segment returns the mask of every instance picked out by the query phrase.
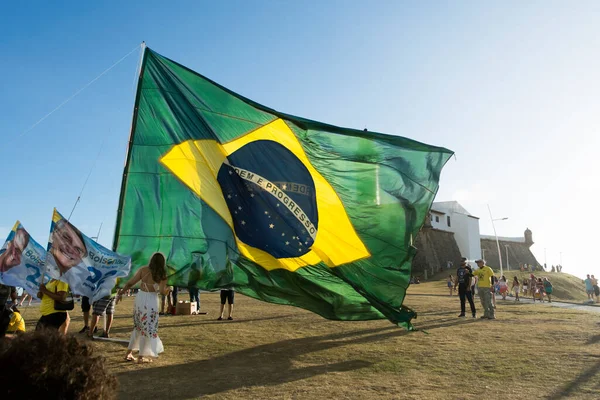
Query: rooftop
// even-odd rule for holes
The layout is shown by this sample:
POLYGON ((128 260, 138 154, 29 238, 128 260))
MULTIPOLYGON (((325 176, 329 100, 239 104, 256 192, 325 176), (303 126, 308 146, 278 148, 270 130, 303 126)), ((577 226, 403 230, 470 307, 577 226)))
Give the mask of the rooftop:
POLYGON ((454 213, 466 215, 470 217, 478 218, 472 215, 472 214, 456 201, 445 201, 443 202, 434 202, 431 208, 433 212, 434 211, 446 213, 454 213))

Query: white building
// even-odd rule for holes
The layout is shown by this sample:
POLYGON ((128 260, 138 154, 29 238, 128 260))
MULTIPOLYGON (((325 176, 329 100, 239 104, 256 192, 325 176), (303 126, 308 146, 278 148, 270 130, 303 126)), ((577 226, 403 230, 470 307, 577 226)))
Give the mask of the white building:
POLYGON ((432 228, 446 231, 453 232, 457 244, 462 256, 471 260, 475 260, 481 258, 481 246, 479 224, 479 218, 472 215, 456 201, 449 201, 447 202, 434 202, 430 211, 430 220, 432 228))

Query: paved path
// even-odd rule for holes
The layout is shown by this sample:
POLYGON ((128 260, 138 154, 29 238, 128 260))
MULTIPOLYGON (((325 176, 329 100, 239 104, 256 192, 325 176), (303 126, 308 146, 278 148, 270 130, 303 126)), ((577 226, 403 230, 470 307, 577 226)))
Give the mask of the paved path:
MULTIPOLYGON (((600 313, 600 306, 589 305, 573 303, 569 303, 554 301, 550 303, 546 301, 540 304, 540 302, 536 300, 535 304, 546 305, 568 309, 598 313, 600 313)), ((535 302, 530 298, 523 298, 521 297, 519 302, 524 303, 532 304, 535 302)), ((500 305, 503 301, 501 295, 496 295, 496 301, 501 303, 496 303, 500 305)), ((507 297, 506 303, 507 301, 514 302, 514 297, 507 297)))

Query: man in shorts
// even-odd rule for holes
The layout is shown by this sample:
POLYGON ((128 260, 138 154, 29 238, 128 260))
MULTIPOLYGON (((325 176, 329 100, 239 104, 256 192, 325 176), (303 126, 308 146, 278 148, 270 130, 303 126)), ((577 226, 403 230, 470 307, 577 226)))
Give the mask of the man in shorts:
POLYGON ((586 280, 585 278, 586 293, 588 297, 588 301, 593 301, 594 290, 593 288, 592 281, 589 274, 588 274, 586 280))
POLYGON ((223 320, 223 316, 225 304, 227 302, 229 306, 228 309, 229 313, 228 314, 228 320, 233 320, 232 314, 234 301, 234 293, 235 293, 233 289, 225 289, 220 291, 220 295, 221 299, 220 314, 219 318, 216 320, 223 320))
POLYGON ((88 337, 92 338, 93 336, 92 332, 96 332, 99 319, 101 315, 105 315, 105 327, 103 332, 99 337, 105 338, 109 338, 109 332, 112 325, 115 306, 115 294, 113 289, 113 293, 94 302, 92 306, 93 310, 92 315, 90 330, 88 333, 88 337))

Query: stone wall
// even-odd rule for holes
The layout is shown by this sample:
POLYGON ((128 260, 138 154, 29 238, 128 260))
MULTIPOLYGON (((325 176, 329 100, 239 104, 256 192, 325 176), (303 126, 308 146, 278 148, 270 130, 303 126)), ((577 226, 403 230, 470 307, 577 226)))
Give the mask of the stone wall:
POLYGON ((447 262, 451 261, 454 266, 449 273, 454 274, 456 269, 460 263, 461 254, 455 239, 454 233, 425 227, 419 232, 413 246, 417 248, 417 252, 413 260, 412 267, 412 275, 421 279, 425 279, 447 268, 447 262))
MULTIPOLYGON (((508 259, 511 271, 519 268, 521 264, 526 264, 540 266, 530 249, 530 244, 524 242, 505 241, 499 240, 502 257, 503 269, 507 270, 506 250, 505 245, 508 245, 508 259)), ((497 244, 495 239, 485 239, 481 238, 481 248, 488 266, 495 270, 499 270, 500 267, 499 262, 497 244)))

